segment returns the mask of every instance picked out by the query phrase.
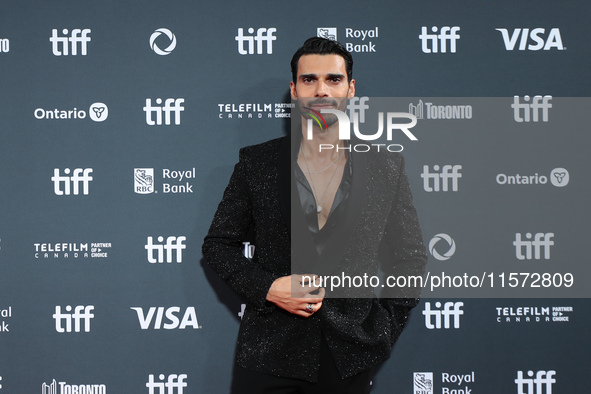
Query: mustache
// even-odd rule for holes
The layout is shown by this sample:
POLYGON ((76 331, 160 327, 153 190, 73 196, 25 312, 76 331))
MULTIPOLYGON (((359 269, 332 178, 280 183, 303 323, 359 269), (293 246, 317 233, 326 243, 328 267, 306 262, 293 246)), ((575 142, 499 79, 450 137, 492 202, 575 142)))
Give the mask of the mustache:
POLYGON ((336 107, 338 104, 336 100, 332 100, 324 98, 315 100, 312 101, 307 103, 307 106, 324 105, 331 105, 336 107))

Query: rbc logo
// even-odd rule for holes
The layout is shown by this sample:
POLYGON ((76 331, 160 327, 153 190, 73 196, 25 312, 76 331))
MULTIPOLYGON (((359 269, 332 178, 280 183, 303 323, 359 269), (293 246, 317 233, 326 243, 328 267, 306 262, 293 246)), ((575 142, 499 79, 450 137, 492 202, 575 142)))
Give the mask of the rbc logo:
POLYGON ((549 260, 550 258, 550 247, 554 245, 552 238, 554 237, 554 233, 536 233, 532 238, 532 233, 526 233, 525 236, 526 240, 522 240, 521 233, 516 233, 516 237, 513 244, 516 248, 516 257, 520 260, 529 260, 534 259, 538 260, 541 259, 542 248, 544 252, 544 259, 549 260))
MULTIPOLYGON (((167 237, 166 244, 153 244, 153 237, 149 236, 145 248, 147 251, 147 258, 150 263, 164 263, 164 250, 166 250, 166 263, 172 263, 173 257, 173 251, 176 251, 176 263, 182 263, 182 250, 186 249, 186 245, 182 243, 186 240, 186 236, 180 236, 179 237, 171 236, 167 237)), ((164 237, 160 236, 156 239, 161 243, 164 241, 164 237)))
POLYGON ((430 172, 428 165, 424 165, 422 174, 424 190, 428 192, 437 192, 441 191, 446 192, 450 190, 454 192, 458 192, 458 182, 462 175, 459 171, 462 169, 462 165, 445 165, 440 169, 440 165, 434 165, 432 169, 436 172, 430 172))
MULTIPOLYGON (((238 50, 239 54, 244 55, 250 54, 251 55, 255 53, 255 40, 256 42, 256 54, 263 54, 263 47, 266 42, 266 54, 273 54, 272 45, 273 41, 276 40, 276 36, 272 35, 278 30, 275 28, 258 28, 256 36, 245 36, 244 33, 243 28, 238 28, 238 35, 234 38, 238 43, 238 50), (248 43, 247 48, 245 48, 245 43, 248 43)), ((248 28, 248 33, 253 35, 254 29, 252 28, 248 28)))
POLYGON ((54 191, 56 195, 70 195, 71 193, 74 195, 78 195, 80 191, 80 184, 82 184, 82 191, 84 195, 89 195, 89 183, 94 179, 90 175, 94 170, 90 168, 84 169, 78 168, 74 169, 72 176, 68 176, 72 171, 68 168, 64 169, 65 176, 61 176, 59 168, 54 168, 54 175, 51 179, 54 183, 54 191))
POLYGON ((517 377, 514 381, 517 386, 517 394, 552 394, 552 386, 557 380, 553 378, 556 374, 556 371, 552 370, 548 371, 537 371, 533 379, 534 372, 530 370, 526 373, 529 378, 524 378, 523 371, 517 371, 517 377))
POLYGON ((425 53, 439 53, 437 52, 446 53, 447 51, 447 43, 449 40, 449 48, 451 53, 456 53, 456 42, 460 37, 459 33, 460 27, 454 26, 455 27, 443 26, 440 30, 435 26, 431 27, 432 34, 427 34, 427 27, 423 25, 419 38, 422 42, 422 52, 425 53), (440 34, 437 34, 438 30, 440 34))
MULTIPOLYGON (((80 332, 81 328, 81 321, 84 321, 84 332, 90 332, 90 320, 95 316, 90 312, 94 310, 94 306, 80 306, 82 305, 74 307, 74 313, 63 313, 62 314, 60 306, 56 306, 53 316, 55 320, 55 328, 58 333, 68 332, 68 333, 72 332, 72 320, 74 323, 74 332, 80 332), (62 325, 62 321, 65 322, 65 329, 62 325)), ((68 312, 72 312, 72 308, 69 304, 65 309, 68 312)))
POLYGON ((167 377, 163 374, 158 375, 159 383, 154 380, 154 374, 150 374, 148 378, 149 379, 145 386, 149 389, 147 394, 164 394, 166 389, 166 394, 183 394, 183 388, 187 387, 187 383, 184 380, 188 378, 186 374, 172 374, 167 377), (156 393, 155 389, 159 389, 156 393))
POLYGON ((442 328, 447 329, 451 328, 452 316, 453 318, 453 329, 460 329, 460 316, 464 314, 461 308, 464 304, 463 302, 446 302, 442 310, 438 308, 441 308, 441 302, 434 303, 437 310, 431 310, 431 302, 425 302, 425 308, 422 313, 425 317, 425 325, 427 329, 440 329, 442 328), (443 325, 441 324, 443 319, 443 325))
POLYGON ((87 55, 87 45, 92 39, 88 36, 92 31, 89 29, 72 29, 70 37, 67 36, 69 32, 68 29, 63 29, 62 32, 64 36, 59 38, 57 29, 52 29, 52 35, 49 40, 52 42, 52 51, 55 56, 68 56, 70 53, 73 57, 78 54, 78 43, 80 43, 81 51, 81 55, 87 55), (71 50, 69 49, 71 44, 71 50))
POLYGON ((147 194, 154 193, 154 168, 134 168, 134 189, 135 193, 142 194, 147 194))

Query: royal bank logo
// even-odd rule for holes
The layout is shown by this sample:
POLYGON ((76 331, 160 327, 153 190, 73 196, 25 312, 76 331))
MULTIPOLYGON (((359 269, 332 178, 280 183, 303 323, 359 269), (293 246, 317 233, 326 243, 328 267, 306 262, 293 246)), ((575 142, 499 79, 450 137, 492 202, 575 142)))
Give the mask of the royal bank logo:
POLYGON ((414 115, 418 119, 447 120, 468 119, 472 119, 473 109, 471 105, 446 105, 436 104, 432 102, 424 102, 421 98, 416 104, 412 103, 409 103, 409 113, 414 115))
POLYGON ((96 122, 104 122, 108 117, 109 113, 108 106, 100 101, 95 103, 91 104, 88 111, 76 108, 66 109, 60 109, 56 108, 52 109, 36 108, 34 111, 35 118, 41 120, 83 120, 89 115, 90 119, 96 122))
POLYGON ((443 233, 439 233, 434 236, 429 243, 429 250, 432 256, 438 260, 443 261, 447 260, 455 254, 456 249, 456 245, 454 240, 448 235, 443 233))
MULTIPOLYGON (((344 28, 345 33, 345 37, 342 43, 349 52, 354 53, 376 53, 376 46, 375 39, 379 37, 379 27, 377 26, 372 29, 359 29, 348 27, 344 28)), ((319 37, 337 41, 337 27, 318 27, 316 35, 319 37)))
POLYGON ((413 394, 434 394, 434 390, 433 373, 431 372, 414 372, 413 375, 413 394))
POLYGON ((496 28, 495 30, 501 33, 505 48, 508 51, 512 51, 517 48, 520 52, 525 50, 534 51, 542 50, 547 51, 552 49, 561 50, 565 50, 562 40, 559 28, 551 28, 547 34, 545 28, 535 28, 530 30, 529 28, 515 28, 510 34, 509 29, 503 28, 496 28))
POLYGON ((156 379, 155 375, 151 374, 148 377, 148 382, 145 384, 148 389, 148 394, 164 394, 165 392, 168 394, 183 394, 184 390, 183 389, 187 387, 187 383, 185 380, 188 376, 185 374, 171 374, 167 376, 163 374, 159 374, 157 380, 156 379))
POLYGON ((421 41, 421 48, 423 53, 445 53, 447 52, 456 53, 456 44, 460 37, 458 33, 460 31, 460 27, 456 26, 451 27, 449 26, 444 26, 440 28, 435 26, 431 27, 431 33, 428 33, 428 29, 426 26, 422 26, 420 35, 418 36, 421 41))
POLYGON ((556 376, 556 371, 552 370, 547 371, 541 370, 536 372, 529 370, 526 378, 523 371, 517 371, 517 377, 514 381, 517 386, 517 394, 550 394, 553 392, 552 387, 557 380, 553 378, 556 376))
POLYGON ((323 38, 335 41, 338 41, 337 32, 337 28, 335 27, 320 27, 318 28, 317 29, 317 37, 323 38))
POLYGON ((42 385, 42 394, 106 394, 107 392, 106 385, 102 384, 69 384, 63 381, 57 382, 54 378, 53 381, 48 384, 44 382, 42 385))
POLYGON ((4 38, 0 38, 0 53, 8 53, 10 49, 10 43, 9 39, 4 38))
POLYGON ((154 168, 134 168, 134 189, 135 193, 142 194, 150 194, 155 192, 154 183, 154 168))
POLYGON ((265 54, 273 54, 273 43, 277 38, 274 34, 278 30, 273 27, 271 28, 258 28, 255 36, 253 35, 255 31, 254 28, 248 28, 247 31, 249 35, 244 35, 244 28, 238 28, 238 33, 235 39, 238 44, 238 54, 244 55, 263 54, 266 48, 265 54))
POLYGON ((151 34, 149 42, 151 49, 157 54, 163 56, 170 54, 176 47, 177 44, 176 37, 169 29, 163 28, 159 28, 151 34), (160 46, 157 44, 160 43, 160 46))
POLYGON ((72 29, 70 33, 68 29, 63 29, 62 32, 63 36, 59 36, 58 29, 52 29, 52 36, 48 39, 52 44, 52 51, 55 56, 67 56, 69 55, 74 56, 78 55, 79 49, 82 56, 86 56, 88 43, 92 40, 89 35, 92 31, 89 29, 72 29))
POLYGON ((0 334, 10 332, 9 325, 6 321, 6 319, 10 319, 12 316, 12 308, 10 305, 8 308, 0 310, 0 318, 2 318, 2 320, 0 323, 0 334))

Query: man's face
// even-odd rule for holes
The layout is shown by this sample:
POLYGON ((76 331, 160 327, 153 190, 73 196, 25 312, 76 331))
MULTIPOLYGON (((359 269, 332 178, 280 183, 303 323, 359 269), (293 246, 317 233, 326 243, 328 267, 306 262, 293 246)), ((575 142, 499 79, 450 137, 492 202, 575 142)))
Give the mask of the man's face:
MULTIPOLYGON (((348 81, 345 62, 341 56, 332 54, 326 55, 320 55, 312 54, 301 56, 298 63, 297 80, 295 84, 292 80, 290 84, 290 90, 292 99, 298 101, 298 107, 305 118, 307 111, 302 108, 307 107, 319 112, 322 109, 337 109, 345 112, 348 98, 349 99, 355 96, 355 80, 348 81)), ((336 123, 337 119, 336 115, 332 114, 323 114, 328 126, 336 123)))

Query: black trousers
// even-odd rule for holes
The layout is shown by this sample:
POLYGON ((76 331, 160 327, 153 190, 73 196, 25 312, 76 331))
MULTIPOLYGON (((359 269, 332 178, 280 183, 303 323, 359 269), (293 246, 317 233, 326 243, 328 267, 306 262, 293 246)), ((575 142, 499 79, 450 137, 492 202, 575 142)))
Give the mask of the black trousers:
POLYGON ((237 365, 234 366, 234 374, 231 394, 369 394, 371 386, 371 380, 373 376, 373 369, 368 370, 354 376, 344 379, 341 378, 329 349, 324 340, 321 340, 319 378, 318 382, 313 383, 298 379, 284 378, 246 369, 237 365))

